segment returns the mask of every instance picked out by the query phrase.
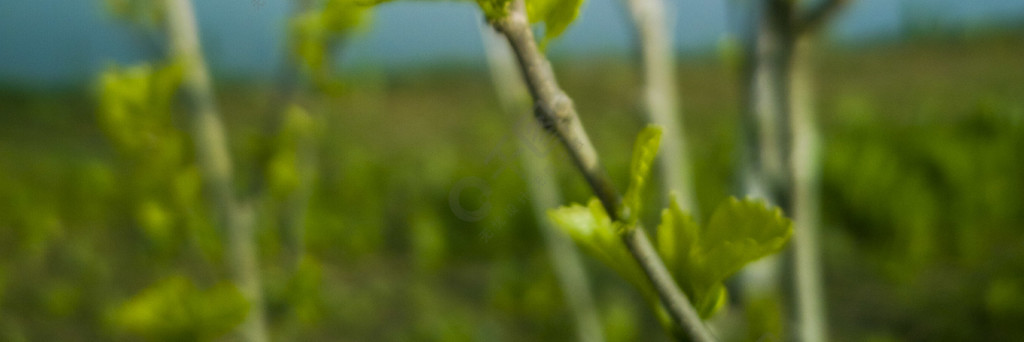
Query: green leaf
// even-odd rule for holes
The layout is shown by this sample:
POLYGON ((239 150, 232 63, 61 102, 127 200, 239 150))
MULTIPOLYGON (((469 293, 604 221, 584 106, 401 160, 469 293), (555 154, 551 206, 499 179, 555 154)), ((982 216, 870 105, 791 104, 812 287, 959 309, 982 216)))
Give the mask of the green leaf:
POLYGON ((702 237, 708 258, 712 265, 711 269, 717 278, 723 279, 739 270, 748 263, 780 251, 792 234, 792 223, 777 207, 769 209, 764 200, 758 200, 730 198, 726 203, 720 205, 714 212, 702 237))
POLYGON ((545 34, 541 41, 541 46, 544 47, 552 39, 561 35, 576 18, 583 3, 583 0, 527 0, 526 3, 528 17, 532 23, 543 23, 545 26, 545 34))
MULTIPOLYGON (((543 23, 545 27, 545 33, 541 41, 542 49, 552 39, 561 35, 576 18, 584 0, 526 0, 527 15, 531 24, 543 23)), ((476 0, 476 4, 480 7, 489 22, 494 20, 507 16, 512 0, 476 0)))
POLYGON ((562 207, 548 211, 548 216, 555 226, 565 232, 583 249, 616 271, 627 280, 639 286, 646 285, 644 276, 619 235, 622 225, 621 223, 611 221, 597 197, 592 197, 586 207, 575 203, 567 207, 562 207))
POLYGON ((769 209, 763 201, 730 199, 715 210, 708 225, 699 231, 691 216, 682 211, 673 195, 668 208, 662 211, 662 222, 658 229, 658 249, 667 267, 703 317, 708 318, 724 304, 727 294, 723 285, 724 280, 749 263, 780 251, 792 234, 792 222, 783 216, 779 208, 769 209))
POLYGON ((677 270, 685 265, 689 265, 694 258, 692 254, 696 252, 700 227, 689 214, 681 210, 676 198, 677 194, 673 193, 670 196, 670 206, 662 211, 662 220, 657 230, 657 249, 664 263, 669 270, 677 270))
POLYGON ((621 210, 620 215, 629 228, 634 226, 642 210, 642 199, 643 191, 649 177, 651 167, 655 159, 659 147, 662 130, 660 126, 654 125, 648 125, 637 137, 634 146, 630 168, 630 177, 628 187, 623 199, 623 206, 621 210))

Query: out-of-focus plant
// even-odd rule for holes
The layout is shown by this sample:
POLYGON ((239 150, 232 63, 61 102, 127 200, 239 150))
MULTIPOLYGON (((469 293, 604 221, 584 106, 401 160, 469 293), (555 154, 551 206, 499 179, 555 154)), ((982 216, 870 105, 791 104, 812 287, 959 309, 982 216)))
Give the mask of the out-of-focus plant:
POLYGON ((292 52, 298 59, 303 71, 313 82, 317 87, 329 92, 339 90, 342 83, 334 77, 331 66, 332 50, 337 49, 339 44, 352 33, 368 25, 370 18, 370 11, 368 7, 360 5, 351 0, 326 0, 321 8, 313 8, 305 11, 292 18, 290 26, 291 37, 290 42, 292 52))
POLYGON ((283 124, 277 137, 272 145, 276 148, 271 159, 266 166, 267 170, 267 187, 271 196, 275 198, 281 199, 298 190, 301 182, 311 177, 310 172, 302 167, 300 146, 307 146, 316 135, 316 123, 313 117, 301 107, 293 106, 284 113, 283 124))
POLYGON ((156 27, 160 25, 164 22, 165 13, 163 2, 151 0, 103 0, 105 5, 109 12, 120 19, 139 24, 145 27, 156 27))
POLYGON ((173 276, 161 281, 133 297, 108 314, 108 319, 117 331, 138 335, 154 341, 179 341, 184 340, 201 341, 213 339, 229 331, 244 319, 247 312, 247 301, 234 285, 224 283, 205 289, 200 289, 188 278, 181 276, 173 276))
POLYGON ((172 101, 180 84, 182 69, 178 62, 160 66, 145 64, 122 68, 112 66, 100 76, 97 84, 99 100, 97 113, 101 126, 114 144, 126 166, 133 171, 124 179, 130 186, 136 223, 159 251, 169 252, 182 238, 189 237, 198 243, 208 255, 216 259, 219 254, 218 240, 209 225, 201 204, 201 184, 197 170, 190 160, 187 136, 178 127, 172 112, 172 101))

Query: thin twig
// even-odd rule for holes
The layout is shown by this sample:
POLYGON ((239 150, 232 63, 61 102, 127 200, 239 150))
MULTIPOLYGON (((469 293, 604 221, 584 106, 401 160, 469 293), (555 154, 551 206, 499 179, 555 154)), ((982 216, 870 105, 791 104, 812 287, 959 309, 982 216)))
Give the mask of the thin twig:
MULTIPOLYGON (((568 238, 556 230, 547 219, 546 210, 558 206, 561 195, 556 186, 556 181, 549 161, 545 158, 546 154, 536 150, 537 146, 532 146, 529 140, 521 139, 519 154, 525 172, 537 225, 542 234, 547 252, 566 301, 575 319, 577 336, 580 342, 603 342, 604 338, 584 265, 576 248, 568 238)), ((514 116, 529 113, 530 101, 526 86, 518 75, 514 56, 500 34, 481 24, 480 31, 497 95, 505 113, 514 116)), ((532 126, 521 127, 523 132, 522 136, 535 136, 539 129, 532 126)))
POLYGON ((820 145, 814 112, 813 93, 810 55, 812 38, 845 7, 849 4, 851 0, 824 0, 804 16, 794 15, 799 20, 794 27, 789 79, 791 139, 790 146, 791 197, 796 233, 792 244, 797 312, 801 341, 816 342, 828 340, 828 325, 825 307, 823 276, 819 246, 820 214, 820 145))
MULTIPOLYGON (((554 133, 566 147, 612 220, 619 219, 618 210, 620 198, 600 163, 596 151, 582 126, 571 99, 559 86, 549 62, 538 48, 526 15, 524 0, 513 0, 508 14, 492 23, 499 32, 505 35, 517 57, 522 72, 535 103, 535 115, 545 128, 554 133)), ((674 324, 684 329, 693 341, 711 341, 715 340, 684 293, 679 288, 658 256, 642 227, 637 227, 622 234, 624 242, 655 289, 661 302, 669 313, 674 324)))

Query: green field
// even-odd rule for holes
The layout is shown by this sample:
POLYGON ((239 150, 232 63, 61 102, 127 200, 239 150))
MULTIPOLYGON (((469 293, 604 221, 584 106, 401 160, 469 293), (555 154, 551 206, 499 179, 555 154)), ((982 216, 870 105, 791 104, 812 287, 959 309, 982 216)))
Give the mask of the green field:
MULTIPOLYGON (((569 340, 575 331, 535 225, 518 159, 516 125, 535 124, 528 118, 503 115, 486 72, 445 67, 390 74, 359 74, 339 96, 303 96, 301 102, 311 114, 317 166, 303 241, 307 256, 292 270, 275 219, 282 217, 289 176, 282 170, 279 190, 272 185, 258 233, 268 320, 274 337, 286 340, 569 340), (448 205, 451 186, 465 177, 483 178, 491 190, 491 213, 477 223, 459 220, 448 205)), ((866 47, 823 49, 816 60, 817 105, 824 143, 823 250, 831 337, 837 341, 940 340, 1020 340, 1024 334, 1024 164, 1024 36, 1018 31, 952 39, 924 39, 866 47)), ((238 303, 228 286, 221 242, 187 176, 192 153, 180 110, 133 156, 113 144, 97 113, 96 87, 33 92, 6 84, 0 91, 0 340, 187 340, 219 337, 237 321, 238 303)), ((679 75, 683 114, 703 217, 734 191, 739 99, 739 72, 708 56, 682 60, 679 75)), ((610 58, 554 63, 612 177, 624 188, 632 139, 645 125, 635 93, 640 81, 631 64, 610 58)), ((220 105, 228 123, 238 179, 246 185, 266 166, 257 153, 288 138, 265 133, 273 85, 236 83, 218 86, 220 105)), ((665 338, 652 314, 630 286, 594 261, 587 261, 606 334, 614 342, 665 338)), ((591 194, 559 146, 548 146, 566 202, 583 202, 591 194)))

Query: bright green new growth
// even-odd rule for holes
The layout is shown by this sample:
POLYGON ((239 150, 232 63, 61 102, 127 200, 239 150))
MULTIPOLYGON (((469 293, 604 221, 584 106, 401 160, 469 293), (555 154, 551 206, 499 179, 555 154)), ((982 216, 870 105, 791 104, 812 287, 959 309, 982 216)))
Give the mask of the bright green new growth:
POLYGON ((726 297, 723 281, 749 263, 780 251, 792 234, 792 222, 784 216, 779 208, 769 209, 762 200, 741 200, 731 198, 716 209, 707 225, 700 229, 691 216, 681 210, 673 195, 669 208, 662 211, 662 222, 658 229, 658 250, 670 271, 697 308, 703 318, 709 317, 721 307, 726 297))
POLYGON ((623 199, 623 206, 620 212, 620 216, 627 225, 627 229, 632 227, 637 221, 642 209, 642 196, 643 190, 649 178, 651 167, 656 157, 659 146, 662 133, 662 127, 655 125, 648 125, 638 136, 634 145, 630 170, 629 184, 623 199))
POLYGON ((301 166, 299 146, 309 141, 315 132, 316 124, 313 117, 301 107, 292 104, 284 115, 284 121, 279 134, 274 141, 275 151, 267 166, 268 184, 271 194, 278 198, 282 198, 298 189, 305 175, 301 166))
POLYGON ((108 314, 108 319, 119 331, 141 335, 154 340, 210 340, 228 331, 243 320, 247 311, 248 303, 236 287, 230 284, 223 283, 205 290, 197 288, 187 277, 176 276, 164 280, 135 296, 108 314))
MULTIPOLYGON (((724 305, 727 296, 723 281, 749 263, 780 251, 792 234, 792 222, 784 216, 779 208, 768 208, 763 201, 730 199, 717 207, 708 224, 702 228, 680 206, 672 193, 669 207, 662 210, 662 221, 658 228, 657 250, 673 277, 690 299, 702 318, 708 318, 724 305)), ((649 177, 650 169, 657 152, 661 135, 661 127, 650 125, 639 134, 635 144, 630 169, 630 183, 623 200, 622 221, 611 221, 598 199, 592 197, 586 207, 577 204, 550 210, 549 216, 555 225, 569 234, 576 243, 634 284, 649 299, 654 298, 654 291, 645 280, 642 271, 633 259, 619 235, 631 227, 636 227, 642 208, 641 195, 649 177)))
POLYGON ((637 285, 644 284, 642 271, 633 259, 619 236, 622 227, 622 223, 610 219, 601 203, 596 197, 592 197, 589 201, 587 206, 576 204, 549 210, 548 215, 554 225, 566 232, 576 243, 589 253, 616 271, 626 279, 637 285))
POLYGON ((337 89, 340 85, 331 79, 330 60, 330 51, 335 44, 349 34, 365 26, 369 20, 369 6, 350 0, 328 0, 321 9, 310 10, 295 17, 291 23, 291 42, 293 54, 297 57, 304 70, 317 86, 326 89, 337 89))
POLYGON ((99 81, 100 113, 103 126, 120 146, 133 151, 146 148, 154 142, 148 140, 155 136, 160 137, 174 134, 169 131, 171 118, 170 114, 171 102, 182 77, 182 70, 179 64, 173 64, 158 68, 147 65, 142 65, 125 68, 112 67, 102 74, 99 81))
POLYGON ((625 278, 643 289, 646 294, 654 295, 653 291, 643 280, 643 274, 619 236, 622 231, 635 228, 642 206, 641 195, 649 177, 651 166, 656 156, 660 141, 662 129, 656 125, 648 125, 638 136, 634 146, 630 170, 630 181, 620 210, 622 221, 612 221, 597 198, 592 196, 586 207, 575 204, 569 207, 563 207, 549 211, 549 216, 556 225, 566 232, 587 251, 597 257, 617 271, 625 278))
MULTIPOLYGON (((545 34, 541 41, 541 46, 545 46, 550 40, 561 35, 576 18, 584 0, 526 0, 527 15, 531 23, 543 23, 545 27, 545 34)), ((488 21, 493 21, 505 17, 508 13, 512 0, 476 0, 476 4, 480 7, 488 21)))
POLYGON ((201 177, 191 158, 187 135, 177 127, 172 112, 174 96, 182 80, 182 66, 179 62, 158 66, 146 64, 127 67, 112 66, 100 75, 96 84, 98 100, 97 117, 101 127, 117 149, 122 159, 138 171, 124 180, 137 198, 132 201, 136 222, 158 251, 168 252, 184 231, 193 236, 208 257, 219 257, 220 242, 202 208, 201 177))
MULTIPOLYGON (((545 46, 552 39, 562 34, 577 17, 584 0, 525 0, 527 13, 530 23, 543 23, 545 27, 545 33, 541 41, 541 47, 545 46)), ((507 16, 513 0, 474 0, 490 23, 507 16)), ((375 5, 391 1, 393 0, 330 0, 335 2, 356 8, 375 5)))
POLYGON ((576 18, 583 3, 583 0, 527 0, 526 3, 528 17, 531 23, 544 23, 545 27, 545 33, 540 46, 545 46, 552 39, 561 35, 576 18))

